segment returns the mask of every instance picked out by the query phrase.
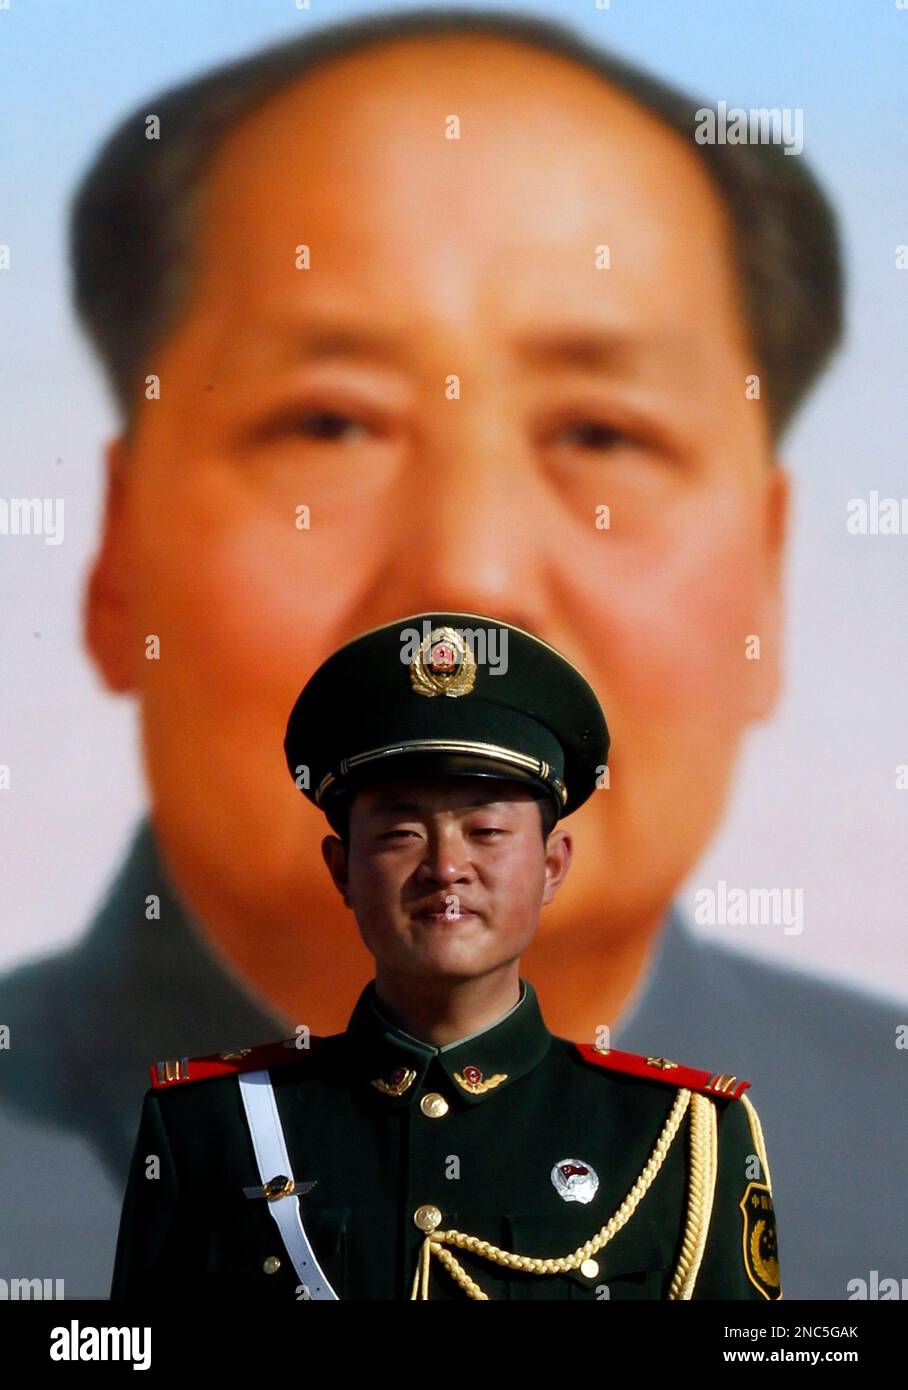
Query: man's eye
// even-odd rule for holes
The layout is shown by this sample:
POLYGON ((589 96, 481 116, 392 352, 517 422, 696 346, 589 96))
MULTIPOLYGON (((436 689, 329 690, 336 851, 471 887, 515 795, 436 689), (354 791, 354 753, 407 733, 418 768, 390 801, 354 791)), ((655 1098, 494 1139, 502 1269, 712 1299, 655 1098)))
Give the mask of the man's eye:
POLYGON ((486 827, 484 828, 478 828, 475 833, 482 835, 486 835, 497 836, 503 832, 498 828, 490 827, 486 827))
POLYGON ((356 437, 356 431, 365 432, 365 426, 359 421, 350 416, 335 411, 314 411, 294 417, 288 424, 293 431, 314 439, 332 441, 342 438, 356 437))
POLYGON ((326 410, 301 411, 297 407, 278 412, 253 429, 253 443, 265 443, 290 435, 322 442, 351 442, 368 432, 366 424, 354 416, 340 411, 326 410))
POLYGON ((626 432, 616 427, 595 421, 585 420, 568 427, 559 433, 557 441, 578 444, 582 448, 596 450, 607 450, 626 444, 636 444, 636 440, 626 432))

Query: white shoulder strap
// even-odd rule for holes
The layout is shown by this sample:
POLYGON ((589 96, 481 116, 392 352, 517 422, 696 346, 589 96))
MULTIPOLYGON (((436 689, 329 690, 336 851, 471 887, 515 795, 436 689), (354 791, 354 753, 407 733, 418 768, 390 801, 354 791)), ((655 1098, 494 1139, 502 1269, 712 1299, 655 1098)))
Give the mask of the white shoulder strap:
MULTIPOLYGON (((263 1186, 277 1176, 293 1177, 277 1106, 268 1070, 238 1073, 239 1085, 259 1172, 263 1186)), ((300 1215, 298 1194, 293 1194, 266 1202, 301 1283, 306 1286, 311 1300, 337 1300, 338 1296, 326 1279, 309 1242, 300 1215)))

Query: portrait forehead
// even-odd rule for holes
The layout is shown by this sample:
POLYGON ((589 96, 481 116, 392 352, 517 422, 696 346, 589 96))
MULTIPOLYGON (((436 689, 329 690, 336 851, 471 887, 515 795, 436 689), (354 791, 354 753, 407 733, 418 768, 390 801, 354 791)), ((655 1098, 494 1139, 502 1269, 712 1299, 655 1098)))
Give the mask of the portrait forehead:
POLYGON ((185 348, 179 376, 201 392, 222 387, 213 404, 284 387, 310 356, 360 355, 387 367, 400 363, 433 383, 452 367, 452 348, 469 350, 472 334, 494 330, 502 358, 518 368, 607 369, 638 381, 641 390, 673 388, 682 412, 698 399, 706 424, 711 397, 729 372, 730 344, 746 345, 723 205, 700 162, 679 136, 624 94, 567 59, 520 44, 478 35, 401 40, 330 61, 274 97, 230 132, 208 172, 198 211, 196 273, 189 311, 175 335, 185 348), (538 331, 555 325, 576 330, 556 349, 538 331), (603 274, 594 260, 606 246, 612 268, 603 274), (294 263, 298 246, 309 247, 308 270, 294 263))

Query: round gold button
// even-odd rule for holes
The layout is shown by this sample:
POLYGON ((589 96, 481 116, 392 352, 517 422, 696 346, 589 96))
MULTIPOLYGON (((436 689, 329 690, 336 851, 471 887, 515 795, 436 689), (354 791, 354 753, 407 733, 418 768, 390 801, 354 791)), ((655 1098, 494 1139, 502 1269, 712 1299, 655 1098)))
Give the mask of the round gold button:
POLYGON ((436 1205, 426 1204, 417 1208, 413 1216, 414 1222, 420 1230, 427 1233, 436 1229, 442 1220, 442 1213, 436 1205))
POLYGON ((267 1257, 263 1263, 263 1269, 266 1274, 272 1274, 277 1272, 281 1266, 281 1261, 279 1257, 271 1255, 267 1257))
POLYGON ((449 1104, 441 1094, 434 1092, 428 1092, 420 1099, 420 1108, 423 1114, 432 1118, 443 1117, 449 1110, 449 1104))
POLYGON ((600 1268, 598 1262, 592 1258, 588 1258, 581 1263, 580 1270, 581 1274, 586 1278, 593 1279, 599 1275, 600 1268))

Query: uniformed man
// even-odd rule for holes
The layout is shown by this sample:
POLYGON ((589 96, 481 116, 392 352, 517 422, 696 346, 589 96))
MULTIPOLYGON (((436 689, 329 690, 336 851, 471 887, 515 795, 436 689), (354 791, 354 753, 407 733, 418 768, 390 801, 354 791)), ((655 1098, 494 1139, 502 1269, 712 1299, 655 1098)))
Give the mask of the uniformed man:
POLYGON ((338 1299, 778 1299, 781 1291, 770 1176, 761 1127, 743 1080, 660 1056, 640 1056, 609 1048, 607 1035, 576 1043, 549 1034, 533 986, 519 975, 520 957, 569 869, 573 842, 561 822, 601 787, 610 743, 605 719, 590 684, 558 651, 525 630, 483 615, 426 612, 371 630, 337 650, 306 683, 289 718, 284 748, 296 784, 325 814, 334 832, 321 845, 329 871, 375 961, 375 977, 360 994, 345 1032, 318 1040, 301 1027, 286 1041, 153 1065, 121 1218, 111 1296, 231 1292, 278 1301, 338 1299))

